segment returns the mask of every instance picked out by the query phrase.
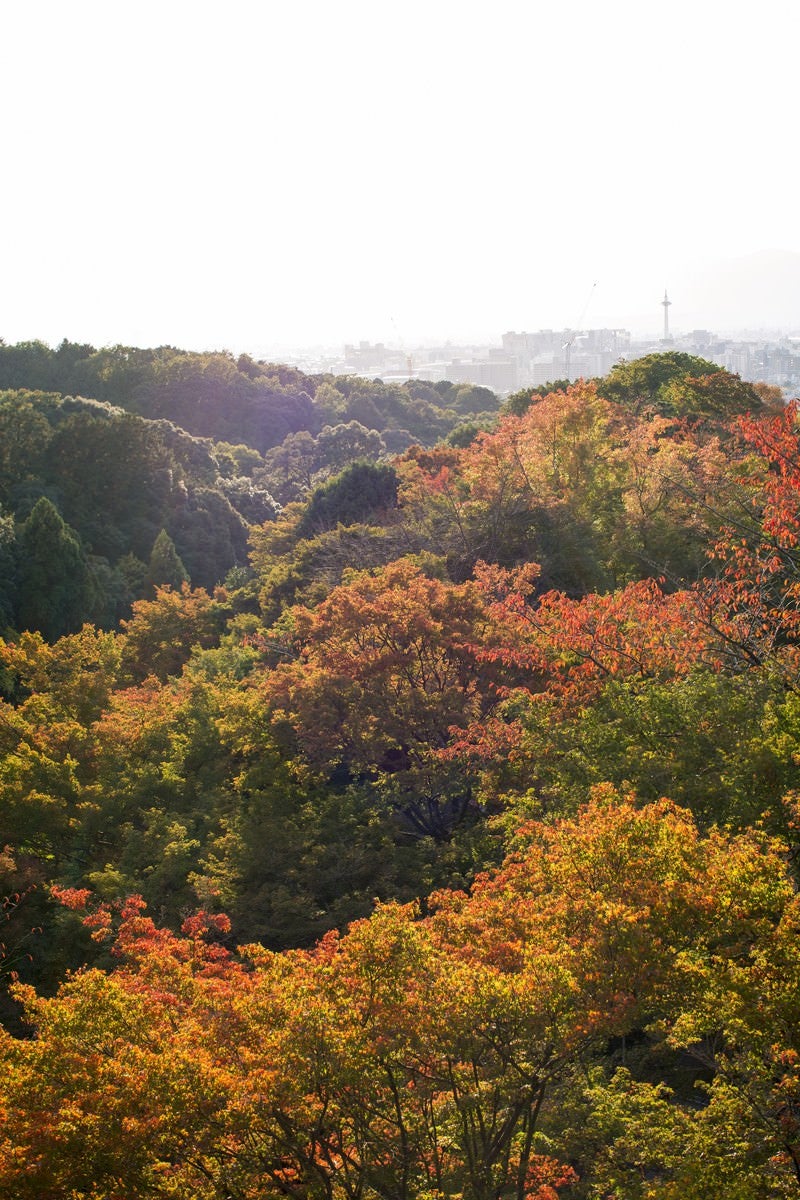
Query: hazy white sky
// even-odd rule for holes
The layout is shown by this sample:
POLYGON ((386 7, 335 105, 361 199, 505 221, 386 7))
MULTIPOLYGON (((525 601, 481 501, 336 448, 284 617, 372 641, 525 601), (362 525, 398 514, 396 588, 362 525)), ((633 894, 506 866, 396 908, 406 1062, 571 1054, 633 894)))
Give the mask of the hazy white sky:
MULTIPOLYGON (((719 325, 716 293, 693 290, 707 262, 777 248, 800 253, 797 199, 796 4, 787 2, 596 0, 458 1, 420 0, 136 0, 21 0, 4 6, 0 44, 2 139, 0 337, 208 348, 254 349, 325 342, 499 335, 505 329, 577 325, 593 286, 584 325, 660 326, 659 298, 670 287, 673 323, 719 325)), ((762 324, 759 311, 741 312, 741 323, 762 324)))

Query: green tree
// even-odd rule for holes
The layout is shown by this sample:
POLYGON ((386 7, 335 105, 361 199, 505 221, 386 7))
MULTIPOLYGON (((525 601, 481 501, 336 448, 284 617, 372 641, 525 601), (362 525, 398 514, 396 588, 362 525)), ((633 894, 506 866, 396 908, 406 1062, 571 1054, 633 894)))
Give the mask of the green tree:
POLYGON ((659 392, 659 404, 665 412, 683 417, 696 418, 710 417, 725 420, 750 412, 758 412, 762 406, 761 397, 752 384, 744 381, 737 375, 721 369, 711 374, 694 377, 689 374, 662 387, 659 392))
POLYGON ((467 384, 460 384, 455 387, 448 397, 448 403, 457 413, 473 415, 481 413, 496 412, 498 408, 497 396, 490 389, 479 385, 467 384))
POLYGON ((52 431, 47 419, 39 410, 34 393, 18 392, 0 393, 0 502, 15 507, 19 487, 38 478, 42 462, 52 431))
POLYGON ((491 429, 491 421, 471 419, 463 421, 452 429, 445 440, 445 444, 457 448, 465 448, 471 444, 480 433, 487 432, 491 429))
POLYGON ((166 585, 179 590, 184 583, 189 583, 189 576, 172 540, 163 528, 158 535, 153 546, 144 582, 149 594, 153 594, 157 587, 166 585))
POLYGON ((510 395, 502 406, 501 415, 523 416, 534 403, 552 393, 559 392, 567 392, 571 385, 568 379, 559 379, 533 387, 524 388, 510 395))
POLYGON ((19 531, 19 559, 17 605, 20 628, 40 631, 49 641, 78 629, 92 601, 88 562, 76 534, 64 521, 57 509, 47 498, 41 497, 19 531))
POLYGON ((394 469, 387 464, 353 463, 334 478, 314 491, 298 525, 297 532, 305 536, 332 528, 338 524, 349 525, 363 522, 376 514, 396 508, 398 482, 394 469))
POLYGON ((223 477, 232 478, 243 476, 250 477, 256 468, 263 466, 263 459, 257 450, 242 443, 236 444, 223 441, 215 443, 214 451, 219 467, 220 473, 223 477))
POLYGON ((13 517, 9 515, 4 515, 0 509, 0 629, 13 623, 16 594, 16 535, 13 517))
POLYGON ((317 452, 316 441, 309 431, 304 430, 289 435, 277 446, 267 451, 264 457, 265 467, 257 472, 256 478, 264 483, 281 504, 290 503, 306 495, 311 488, 314 474, 317 469, 317 452))
POLYGON ((743 384, 739 377, 721 369, 712 362, 678 351, 654 353, 632 361, 619 363, 597 384, 600 395, 638 414, 647 408, 652 408, 666 416, 683 415, 720 417, 760 409, 761 400, 750 384, 743 384))
POLYGON ((334 426, 325 426, 316 439, 316 448, 319 468, 325 469, 332 474, 338 472, 357 460, 376 461, 385 451, 385 445, 380 435, 376 430, 367 428, 357 420, 334 426))

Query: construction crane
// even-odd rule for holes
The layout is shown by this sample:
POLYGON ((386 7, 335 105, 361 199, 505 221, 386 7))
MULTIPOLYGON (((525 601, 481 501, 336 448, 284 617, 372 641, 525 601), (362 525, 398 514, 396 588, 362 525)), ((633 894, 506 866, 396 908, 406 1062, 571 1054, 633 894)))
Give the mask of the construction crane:
POLYGON ((597 286, 597 282, 593 282, 588 294, 576 326, 571 332, 571 335, 561 348, 565 356, 565 378, 570 382, 570 356, 572 347, 580 331, 594 291, 597 286))
POLYGON ((390 315, 389 319, 393 327, 398 340, 401 356, 405 358, 406 372, 410 380, 414 373, 413 356, 406 353, 403 339, 401 335, 394 317, 390 315))

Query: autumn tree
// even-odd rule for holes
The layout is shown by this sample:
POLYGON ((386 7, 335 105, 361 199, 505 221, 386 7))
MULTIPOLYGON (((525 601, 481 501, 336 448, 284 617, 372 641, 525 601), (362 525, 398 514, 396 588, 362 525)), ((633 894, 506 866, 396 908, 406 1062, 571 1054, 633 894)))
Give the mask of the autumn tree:
POLYGON ((226 606, 227 594, 220 587, 213 596, 202 589, 190 589, 186 580, 174 588, 168 584, 156 588, 154 598, 134 602, 131 619, 121 622, 125 635, 122 641, 122 668, 133 680, 140 681, 152 674, 163 681, 167 676, 179 674, 184 663, 188 661, 193 647, 209 647, 219 639, 228 610, 226 606))
MULTIPOLYGON (((623 1186, 636 1197, 718 1195, 730 1184, 742 1200, 788 1197, 796 1187, 796 973, 789 962, 797 930, 796 897, 779 847, 754 836, 699 835, 689 816, 665 801, 643 807, 605 787, 575 819, 528 824, 503 868, 479 879, 470 893, 438 893, 422 918, 416 906, 387 905, 340 937, 330 934, 312 950, 275 954, 251 945, 243 961, 225 948, 226 922, 202 914, 187 920, 180 936, 158 928, 136 899, 88 913, 95 937, 113 939, 118 963, 112 973, 79 972, 49 1000, 20 989, 35 1039, 0 1038, 0 1097, 5 1117, 0 1142, 0 1184, 11 1194, 26 1197, 120 1193, 255 1197, 277 1195, 410 1200, 428 1192, 484 1200, 543 1200, 623 1186), (710 1056, 706 1106, 675 1095, 662 1083, 603 1068, 609 1044, 635 1032, 668 1050, 710 1056)), ((61 889, 64 904, 86 906, 86 892, 61 889)))
POLYGON ((470 789, 456 780, 454 793, 436 757, 449 743, 452 730, 483 717, 499 702, 498 685, 503 671, 487 652, 499 639, 475 584, 452 585, 428 576, 410 560, 400 560, 374 573, 361 573, 334 590, 315 610, 296 607, 285 615, 295 661, 280 661, 259 686, 277 729, 285 728, 293 744, 309 762, 330 772, 338 762, 350 772, 380 772, 393 802, 418 832, 446 839, 470 806, 470 789))
POLYGON ((610 564, 620 581, 645 576, 666 577, 672 585, 695 582, 708 571, 708 548, 718 536, 727 514, 737 509, 740 498, 730 443, 724 449, 717 435, 699 436, 696 429, 673 418, 652 416, 649 420, 633 422, 616 451, 621 487, 621 505, 611 527, 610 564))
POLYGON ((401 467, 401 511, 404 519, 422 543, 446 554, 453 578, 466 578, 479 558, 507 566, 533 559, 541 563, 543 576, 552 586, 562 586, 581 593, 604 581, 603 554, 598 552, 602 534, 619 505, 619 465, 614 452, 614 413, 611 405, 597 396, 593 386, 580 384, 563 393, 551 393, 521 416, 507 415, 492 432, 481 434, 467 447, 435 461, 409 453, 401 467))
POLYGON ((705 608, 705 618, 731 661, 753 665, 772 661, 781 671, 787 681, 794 683, 797 673, 797 644, 800 627, 800 561, 797 547, 800 540, 800 438, 797 425, 797 405, 791 404, 782 414, 765 419, 743 417, 738 425, 746 445, 752 449, 753 457, 741 467, 742 503, 724 525, 710 555, 719 566, 719 575, 697 590, 705 608))

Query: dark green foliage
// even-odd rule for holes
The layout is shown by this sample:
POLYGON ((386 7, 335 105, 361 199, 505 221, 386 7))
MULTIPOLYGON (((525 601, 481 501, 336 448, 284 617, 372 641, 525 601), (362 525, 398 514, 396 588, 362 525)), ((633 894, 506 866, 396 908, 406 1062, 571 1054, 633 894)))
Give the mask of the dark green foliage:
POLYGON ((79 628, 91 602, 91 591, 89 565, 76 534, 66 523, 50 501, 42 497, 20 529, 18 543, 17 618, 19 628, 40 631, 50 641, 79 628))
POLYGON ((617 363, 599 385, 599 391, 604 397, 636 412, 644 406, 655 404, 658 400, 661 388, 676 380, 689 376, 698 377, 715 373, 719 368, 710 361, 678 351, 669 351, 661 353, 654 353, 635 360, 617 363))
POLYGON ((319 423, 333 425, 355 421, 369 428, 378 430, 384 438, 393 431, 408 431, 413 441, 431 444, 442 438, 457 421, 457 415, 443 408, 440 394, 432 385, 416 380, 410 380, 401 386, 351 377, 324 376, 318 381, 314 397, 314 405, 319 423))
POLYGON ((214 452, 220 475, 226 478, 243 477, 251 477, 255 470, 263 465, 263 458, 256 450, 242 443, 234 445, 224 441, 215 443, 214 452))
POLYGON ((56 351, 37 341, 13 346, 0 345, 0 388, 31 388, 83 395, 119 406, 151 419, 166 419, 194 435, 232 444, 245 444, 260 453, 281 444, 291 434, 306 430, 315 435, 324 427, 358 422, 373 431, 408 430, 411 440, 432 443, 445 436, 461 414, 497 409, 496 397, 486 389, 465 385, 448 385, 447 400, 431 385, 413 379, 403 386, 348 377, 309 376, 296 369, 223 353, 192 353, 169 347, 142 349, 120 346, 102 349, 64 342, 56 351))
POLYGON ((309 426, 313 421, 312 399, 306 391, 292 392, 264 376, 254 380, 238 371, 235 362, 226 355, 198 355, 181 353, 161 360, 148 383, 140 385, 132 402, 138 412, 151 418, 164 417, 197 436, 232 442, 243 442, 261 452, 285 439, 288 434, 309 426))
MULTIPOLYGON (((352 569, 370 569, 388 564, 402 555, 408 544, 400 531, 360 523, 341 525, 298 540, 288 552, 270 549, 270 530, 253 532, 253 563, 257 566, 261 613, 268 624, 275 620, 283 609, 295 603, 313 604, 324 598, 334 587, 341 583, 345 572, 352 569)), ((275 527, 276 536, 280 539, 280 527, 275 527)))
POLYGON ((451 400, 451 405, 456 411, 467 414, 476 414, 490 412, 496 412, 498 408, 497 397, 490 389, 479 385, 460 384, 451 400))
POLYGON ((263 482, 280 504, 285 505, 305 497, 313 486, 315 475, 319 468, 319 459, 316 440, 309 431, 302 431, 290 435, 279 445, 267 451, 264 457, 264 467, 258 470, 256 477, 259 482, 263 482))
POLYGON ((556 392, 566 392, 571 385, 568 379, 559 379, 534 387, 524 388, 508 396, 501 409, 502 415, 522 416, 537 399, 556 392))
POLYGON ((698 418, 725 421, 744 413, 757 412, 762 408, 762 400, 755 388, 737 376, 722 369, 711 374, 696 378, 688 376, 681 380, 676 380, 659 391, 659 406, 666 415, 684 417, 694 420, 698 418))
POLYGON ((269 490, 243 475, 230 478, 221 478, 217 481, 216 488, 228 501, 233 509, 250 525, 259 525, 275 519, 279 515, 280 507, 269 490))
MULTIPOLYGON (((258 479, 284 503, 300 498, 316 483, 358 458, 373 459, 383 452, 401 452, 414 442, 432 443, 447 435, 463 414, 496 412, 497 400, 488 389, 467 385, 432 385, 413 380, 402 386, 345 377, 309 377, 298 370, 226 354, 194 354, 168 347, 148 350, 119 346, 101 350, 65 342, 55 352, 39 342, 14 347, 0 346, 0 386, 28 386, 83 394, 158 421, 158 435, 177 469, 172 484, 192 478, 214 487, 217 474, 232 479, 260 468, 259 453, 285 444, 287 453, 258 479), (293 463, 292 439, 302 434, 315 441, 312 463, 293 463), (188 438, 177 426, 220 443, 216 459, 196 438, 188 438), (358 426, 358 444, 347 445, 340 431, 358 426), (325 425, 337 431, 333 438, 325 432, 325 425)), ((50 494, 93 551, 112 560, 126 550, 144 558, 159 528, 170 523, 164 507, 151 517, 128 503, 124 486, 116 486, 119 508, 129 512, 133 538, 126 533, 113 542, 116 519, 104 522, 95 496, 82 497, 83 513, 70 511, 73 495, 63 497, 45 485, 31 493, 28 511, 40 494, 50 494), (81 529, 85 517, 91 528, 81 529)), ((271 498, 237 486, 224 489, 232 505, 247 522, 269 519, 271 498)), ((20 487, 35 470, 26 458, 23 478, 14 480, 20 487)))
POLYGON ((542 565, 541 590, 555 589, 573 596, 581 596, 593 591, 605 591, 614 583, 607 562, 607 549, 600 520, 593 521, 577 512, 567 503, 552 503, 547 506, 538 506, 505 527, 502 546, 503 560, 508 563, 530 560, 542 565))
MULTIPOLYGON (((496 395, 489 389, 479 385, 464 383, 460 384, 442 381, 434 385, 435 392, 440 396, 443 404, 458 413, 472 415, 482 413, 496 413, 498 409, 498 403, 496 395)), ((413 380, 405 386, 411 387, 413 380)))
POLYGON ((0 633, 14 623, 14 611, 16 596, 16 579, 17 569, 16 546, 16 532, 13 516, 0 512, 0 633))
POLYGON ((92 602, 86 618, 100 629, 114 629, 119 622, 130 614, 132 603, 145 593, 146 564, 131 554, 126 554, 113 565, 105 558, 89 554, 88 559, 91 580, 92 602))
POLYGON ((48 443, 43 470, 44 477, 60 497, 66 519, 76 528, 95 553, 114 560, 127 551, 144 557, 171 502, 174 481, 172 456, 154 429, 142 420, 123 413, 114 414, 101 410, 97 415, 87 407, 65 416, 56 427, 48 443))
MULTIPOLYGON (((129 612, 131 601, 140 595, 141 574, 119 565, 125 560, 147 561, 160 530, 167 529, 194 583, 213 588, 232 567, 246 562, 248 525, 274 519, 279 509, 265 488, 240 477, 222 479, 211 442, 193 437, 166 420, 150 421, 105 404, 48 393, 19 391, 0 394, 0 502, 21 522, 27 520, 40 497, 48 497, 83 545, 90 576, 82 618, 110 627, 129 612)), ((0 608, 0 620, 8 620, 14 605, 15 578, 12 563, 7 566, 0 608)), ((243 460, 258 453, 234 445, 233 452, 243 460)), ((28 599, 19 603, 32 614, 28 599)))
POLYGON ((664 416, 687 416, 695 418, 727 418, 761 408, 761 400, 752 385, 744 383, 738 376, 722 370, 712 362, 679 351, 668 351, 617 364, 606 377, 598 382, 598 394, 637 414, 650 407, 664 416))
POLYGON ((445 441, 447 445, 453 446, 459 448, 463 448, 471 444, 479 434, 488 428, 488 424, 474 420, 463 421, 463 422, 450 431, 445 441))
POLYGON ((17 508, 28 487, 36 485, 42 474, 45 455, 52 433, 51 426, 43 410, 58 404, 60 397, 23 392, 0 393, 0 503, 11 508, 17 508))
POLYGON ((60 374, 57 354, 41 341, 30 341, 12 345, 0 344, 0 388, 6 389, 25 388, 36 390, 61 390, 56 381, 60 374))
POLYGON ((223 579, 232 566, 243 565, 247 560, 248 526, 225 494, 215 488, 197 488, 187 495, 185 502, 170 515, 167 528, 172 537, 194 585, 211 589, 223 579))
POLYGON ((331 426, 326 424, 316 438, 306 431, 290 435, 281 444, 265 453, 263 468, 258 470, 257 477, 283 505, 305 497, 312 488, 356 461, 375 461, 386 453, 386 446, 382 437, 373 429, 368 429, 356 420, 331 426))
POLYGON ((316 440, 316 452, 320 466, 334 474, 357 461, 375 461, 385 452, 385 446, 380 436, 375 430, 355 421, 351 421, 335 426, 324 426, 316 440))
POLYGON ((243 941, 259 941, 275 949, 310 944, 328 930, 370 913, 375 898, 401 896, 410 883, 424 887, 424 859, 412 847, 404 850, 394 843, 391 829, 366 792, 354 787, 340 789, 305 785, 292 778, 279 763, 263 764, 247 776, 235 814, 225 819, 221 834, 211 842, 196 881, 202 895, 205 890, 221 897, 243 941))
MULTIPOLYGON (((199 896, 222 905, 231 916, 239 941, 258 941, 275 949, 309 945, 329 930, 369 914, 377 900, 420 898, 435 886, 463 887, 478 864, 488 865, 497 839, 478 836, 474 828, 463 828, 448 846, 437 846, 432 840, 404 837, 379 788, 368 782, 313 782, 277 751, 267 719, 258 711, 247 720, 249 749, 246 763, 240 763, 228 809, 221 815, 217 832, 208 837, 193 882, 199 896)), ((234 716, 226 727, 230 736, 241 717, 234 716)))
POLYGON ((339 524, 350 525, 368 521, 370 517, 385 514, 396 507, 398 482, 394 469, 388 465, 356 463, 347 468, 334 478, 314 491, 297 526, 298 536, 304 536, 332 528, 339 524))
POLYGON ((415 444, 415 437, 406 429, 389 429, 382 432, 382 438, 386 447, 387 452, 391 455, 400 454, 407 450, 411 445, 415 444))

